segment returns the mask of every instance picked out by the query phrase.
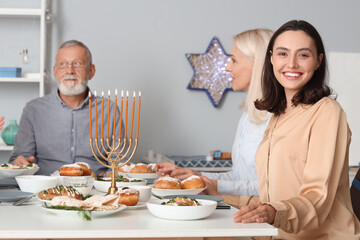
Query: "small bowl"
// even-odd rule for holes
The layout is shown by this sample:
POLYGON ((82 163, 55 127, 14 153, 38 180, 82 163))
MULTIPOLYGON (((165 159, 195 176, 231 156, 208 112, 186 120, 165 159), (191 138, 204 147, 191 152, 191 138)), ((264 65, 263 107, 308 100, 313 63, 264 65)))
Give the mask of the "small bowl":
POLYGON ((151 191, 152 187, 150 186, 131 186, 131 188, 133 188, 139 191, 139 201, 142 202, 146 202, 150 200, 151 196, 151 191))
POLYGON ((38 193, 40 191, 55 187, 56 186, 58 182, 58 177, 39 175, 21 175, 15 177, 16 181, 17 182, 19 186, 21 191, 26 192, 38 193))
MULTIPOLYGON (((130 182, 116 182, 116 186, 119 188, 125 187, 144 186, 147 184, 147 180, 143 179, 136 179, 139 180, 144 180, 140 182, 131 182, 132 178, 129 178, 130 182)), ((107 192, 111 185, 111 181, 103 181, 95 180, 94 186, 96 190, 103 192, 107 192)), ((111 179, 109 178, 103 178, 109 180, 111 179)))
POLYGON ((93 187, 95 179, 91 176, 62 176, 62 181, 63 185, 67 186, 71 186, 73 187, 79 192, 84 195, 88 195, 93 187))
POLYGON ((193 220, 205 218, 213 214, 215 210, 217 205, 217 201, 207 200, 197 200, 202 206, 176 206, 162 205, 160 203, 170 201, 167 199, 160 200, 158 199, 152 199, 146 203, 148 209, 154 216, 165 219, 176 220, 193 220))

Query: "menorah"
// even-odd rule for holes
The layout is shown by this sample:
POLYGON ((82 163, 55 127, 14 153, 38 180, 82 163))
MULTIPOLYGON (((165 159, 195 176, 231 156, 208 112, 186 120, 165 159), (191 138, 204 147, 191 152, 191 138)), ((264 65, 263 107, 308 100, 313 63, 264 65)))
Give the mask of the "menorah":
POLYGON ((129 92, 127 91, 125 103, 125 113, 124 138, 121 137, 123 117, 124 93, 125 92, 121 91, 121 103, 119 120, 118 137, 116 137, 116 122, 117 118, 116 114, 117 110, 117 97, 118 93, 116 88, 115 91, 115 99, 114 116, 112 124, 110 121, 110 105, 111 101, 110 94, 110 90, 108 90, 107 111, 107 134, 104 142, 104 92, 102 92, 101 101, 101 128, 100 147, 99 144, 98 135, 97 94, 94 90, 95 124, 95 137, 93 140, 92 129, 92 116, 91 93, 89 90, 89 108, 90 146, 93 154, 99 163, 108 168, 112 168, 111 186, 110 186, 107 194, 115 194, 117 190, 115 179, 116 168, 123 166, 131 160, 137 150, 139 129, 141 98, 141 92, 139 92, 138 99, 137 127, 135 140, 133 140, 132 134, 133 130, 135 106, 135 100, 136 96, 134 91, 133 97, 131 123, 129 141, 127 141, 128 115, 128 110, 129 92), (102 159, 107 161, 110 165, 103 162, 96 153, 95 149, 102 159), (113 131, 110 134, 110 123, 113 127, 113 131), (112 141, 112 145, 110 142, 110 137, 112 141), (125 162, 119 163, 125 159, 125 162), (93 142, 94 139, 95 145, 93 142))

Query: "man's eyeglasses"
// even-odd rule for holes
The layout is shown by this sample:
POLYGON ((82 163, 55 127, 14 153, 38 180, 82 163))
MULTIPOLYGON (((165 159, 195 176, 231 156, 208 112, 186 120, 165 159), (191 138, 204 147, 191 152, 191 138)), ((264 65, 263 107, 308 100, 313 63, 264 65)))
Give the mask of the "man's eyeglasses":
POLYGON ((68 70, 66 69, 71 68, 75 70, 76 71, 82 71, 86 69, 89 65, 90 64, 83 64, 79 62, 68 63, 66 62, 62 62, 58 64, 56 64, 56 68, 57 66, 58 70, 63 71, 68 70))

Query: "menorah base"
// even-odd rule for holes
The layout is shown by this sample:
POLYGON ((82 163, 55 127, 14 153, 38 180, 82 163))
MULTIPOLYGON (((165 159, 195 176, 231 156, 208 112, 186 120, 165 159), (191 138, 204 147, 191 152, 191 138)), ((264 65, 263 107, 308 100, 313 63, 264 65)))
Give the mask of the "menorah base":
POLYGON ((116 186, 114 187, 109 187, 107 194, 108 195, 115 195, 116 191, 117 193, 118 188, 116 186))

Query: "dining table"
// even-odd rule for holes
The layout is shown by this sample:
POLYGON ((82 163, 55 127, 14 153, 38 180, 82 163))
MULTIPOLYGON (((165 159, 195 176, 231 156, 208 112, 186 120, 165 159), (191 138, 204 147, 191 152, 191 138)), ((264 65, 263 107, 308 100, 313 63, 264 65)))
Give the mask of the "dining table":
MULTIPOLYGON (((206 239, 251 239, 252 236, 276 236, 278 233, 278 229, 266 223, 248 223, 246 224, 233 222, 233 215, 238 209, 231 207, 228 209, 216 209, 214 213, 206 218, 195 220, 173 220, 158 218, 148 211, 146 204, 140 207, 128 208, 110 215, 96 217, 92 217, 91 221, 86 221, 79 216, 54 214, 43 207, 43 203, 34 197, 20 206, 14 206, 13 202, 3 201, 0 204, 0 239, 97 239, 191 239, 195 240, 206 239)), ((97 190, 92 190, 92 194, 97 194, 97 190)), ((19 191, 17 188, 12 191, 19 191)))

